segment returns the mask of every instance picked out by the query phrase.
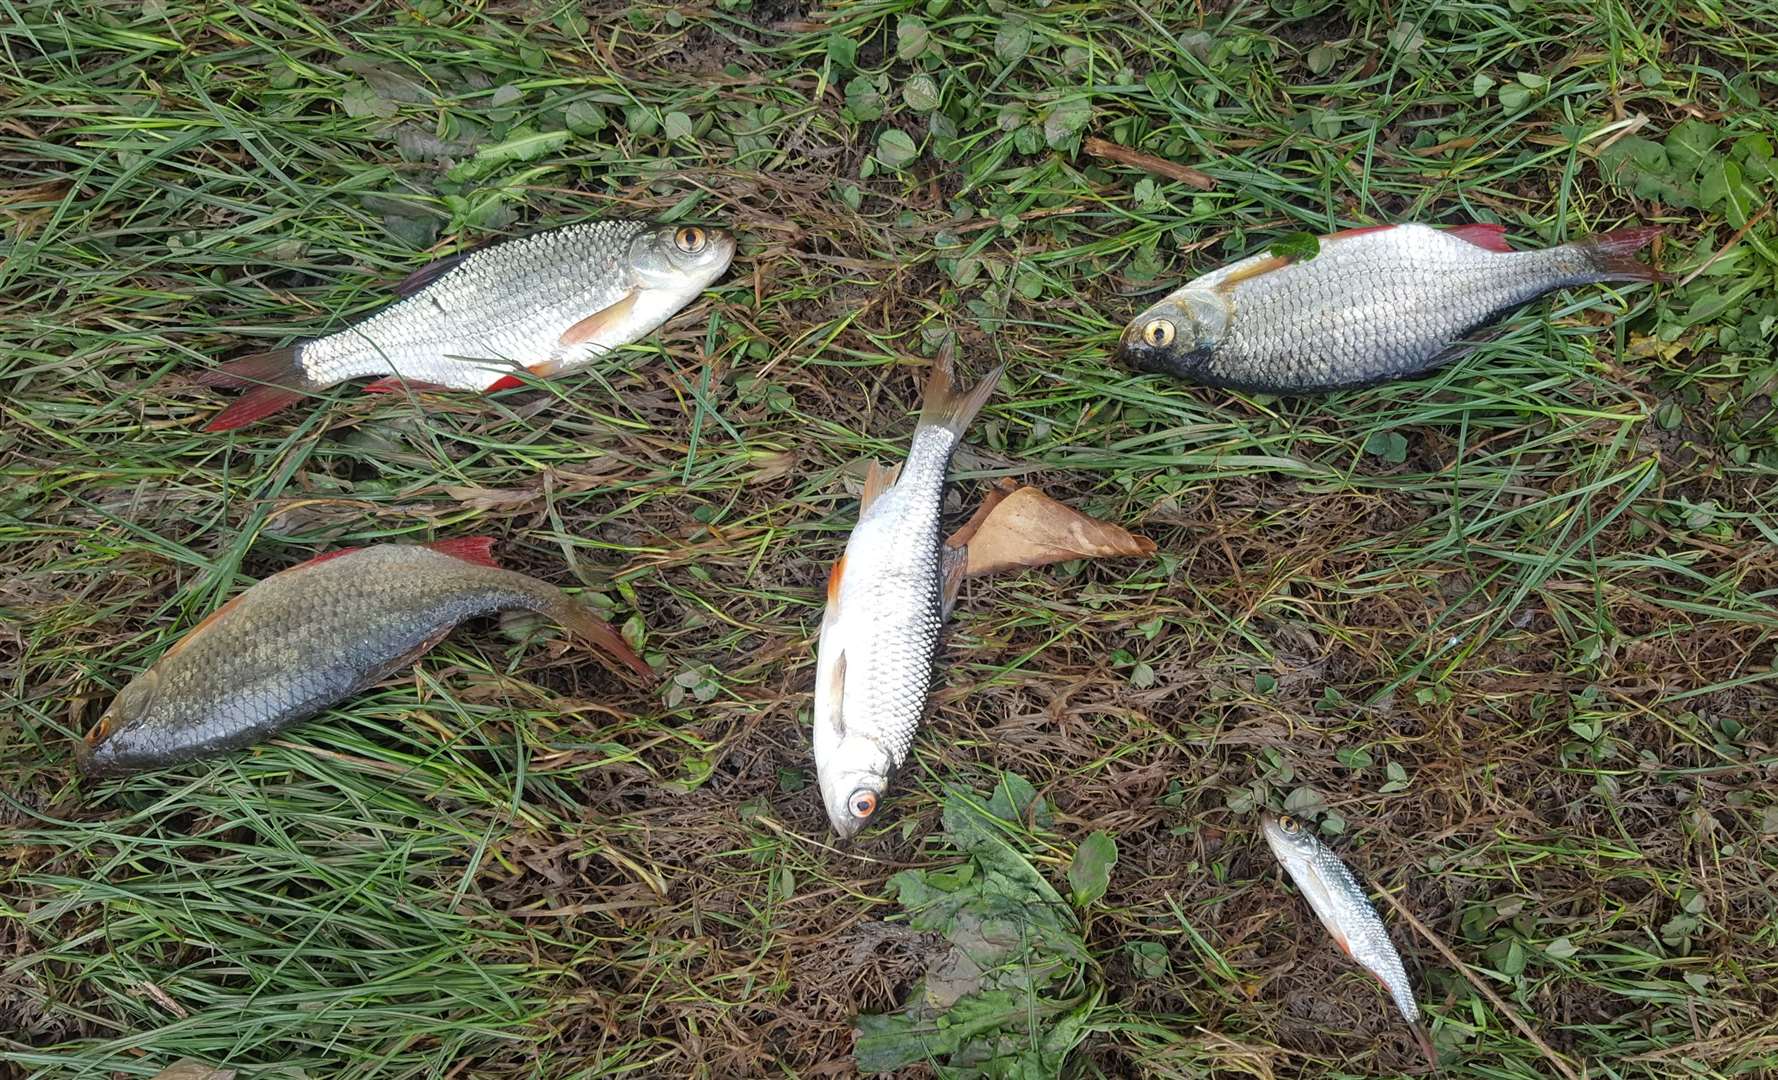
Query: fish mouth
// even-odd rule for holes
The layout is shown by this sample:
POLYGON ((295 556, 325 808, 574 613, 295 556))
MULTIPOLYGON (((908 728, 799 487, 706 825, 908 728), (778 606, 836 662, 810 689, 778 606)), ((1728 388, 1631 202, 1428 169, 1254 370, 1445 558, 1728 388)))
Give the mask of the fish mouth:
POLYGON ((1137 330, 1126 332, 1116 351, 1116 358, 1127 367, 1139 372, 1152 373, 1161 372, 1166 369, 1164 350, 1155 348, 1142 341, 1137 330))

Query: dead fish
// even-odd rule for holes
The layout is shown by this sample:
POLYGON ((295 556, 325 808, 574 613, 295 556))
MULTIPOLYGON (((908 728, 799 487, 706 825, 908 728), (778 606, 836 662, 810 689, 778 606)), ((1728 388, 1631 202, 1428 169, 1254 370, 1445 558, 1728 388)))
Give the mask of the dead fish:
POLYGON ((967 561, 966 549, 941 547, 939 529, 943 487, 950 458, 971 420, 991 394, 1003 368, 997 368, 971 390, 954 387, 947 352, 934 365, 924 391, 923 406, 906 461, 888 472, 872 462, 865 482, 859 520, 827 581, 827 602, 819 634, 813 722, 813 747, 821 793, 831 824, 843 840, 856 834, 877 810, 892 772, 904 762, 926 704, 941 624, 955 600, 967 561))
POLYGON ((341 331, 289 348, 250 354, 193 377, 201 385, 247 388, 245 393, 205 424, 206 431, 240 428, 328 387, 360 377, 380 376, 366 391, 444 388, 488 392, 522 385, 518 372, 549 378, 581 368, 601 354, 644 337, 686 306, 727 269, 735 252, 735 237, 723 229, 606 220, 557 228, 471 250, 422 269, 395 287, 400 301, 341 331))
POLYGON ((1282 394, 1299 394, 1362 387, 1423 373, 1466 353, 1479 343, 1475 336, 1530 300, 1560 287, 1607 281, 1660 281, 1664 276, 1631 256, 1661 233, 1657 228, 1627 228, 1548 249, 1519 252, 1507 246, 1502 225, 1474 224, 1445 229, 1407 223, 1349 230, 1320 238, 1318 251, 1306 260, 1262 252, 1195 279, 1149 308, 1127 326, 1119 353, 1131 367, 1226 388, 1282 394))
POLYGON ((1432 1063, 1436 1066, 1436 1050, 1418 1023, 1420 1011, 1403 964, 1382 921, 1349 869, 1296 818, 1266 813, 1261 821, 1267 843, 1341 950, 1372 974, 1388 992, 1432 1063))
POLYGON ((552 585, 498 566, 491 557, 492 538, 476 537, 419 546, 388 544, 326 553, 260 581, 213 612, 123 688, 75 752, 83 772, 95 776, 118 775, 180 763, 252 744, 307 718, 409 666, 467 618, 502 610, 525 609, 546 615, 641 676, 651 672, 608 623, 552 585))

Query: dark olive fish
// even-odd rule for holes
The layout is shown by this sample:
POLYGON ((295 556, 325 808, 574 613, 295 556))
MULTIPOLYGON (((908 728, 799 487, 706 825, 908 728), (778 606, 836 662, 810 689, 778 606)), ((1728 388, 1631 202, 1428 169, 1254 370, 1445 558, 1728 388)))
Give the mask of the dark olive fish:
POLYGON ((1350 230, 1320 238, 1318 253, 1303 261, 1262 252, 1197 278, 1143 312, 1125 329, 1119 354, 1132 367, 1217 386, 1260 392, 1298 394, 1362 387, 1424 373, 1474 348, 1473 336, 1527 302, 1560 287, 1607 281, 1658 281, 1662 275, 1631 256, 1661 232, 1654 228, 1628 228, 1544 250, 1514 252, 1505 242, 1503 225, 1475 224, 1446 229, 1408 224, 1350 230))
POLYGON ((307 718, 410 665, 467 618, 508 609, 524 609, 546 615, 643 676, 651 673, 610 625, 551 584, 497 566, 490 556, 491 538, 469 538, 422 546, 380 545, 328 553, 261 580, 210 615, 121 690, 76 752, 82 771, 90 775, 118 775, 180 763, 252 744, 307 718))

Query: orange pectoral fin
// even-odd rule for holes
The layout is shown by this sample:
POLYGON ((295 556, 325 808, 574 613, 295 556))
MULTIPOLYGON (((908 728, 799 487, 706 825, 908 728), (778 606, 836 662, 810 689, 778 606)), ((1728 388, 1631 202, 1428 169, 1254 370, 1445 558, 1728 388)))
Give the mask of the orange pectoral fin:
POLYGON ((1274 256, 1258 261, 1229 275, 1217 283, 1215 287, 1218 292, 1229 293, 1240 284, 1289 265, 1295 260, 1280 256, 1274 256))
POLYGON ((827 603, 831 606, 837 606, 839 600, 841 583, 844 570, 845 558, 843 554, 833 565, 830 571, 827 584, 827 603))
POLYGON ((633 309, 639 294, 637 290, 632 290, 621 299, 606 308, 575 323, 560 335, 559 344, 564 347, 581 345, 616 327, 633 309))

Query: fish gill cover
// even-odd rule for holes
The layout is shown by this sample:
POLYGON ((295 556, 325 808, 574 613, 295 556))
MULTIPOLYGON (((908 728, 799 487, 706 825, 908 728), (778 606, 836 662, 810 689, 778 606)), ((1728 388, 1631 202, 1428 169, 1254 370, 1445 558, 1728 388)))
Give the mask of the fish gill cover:
MULTIPOLYGON (((1088 953, 1074 909, 1034 867, 1024 821, 1047 822, 1050 811, 1026 780, 1007 772, 988 798, 954 786, 945 793, 942 841, 966 854, 965 860, 937 870, 903 870, 888 881, 914 929, 942 935, 945 943, 898 1013, 858 1017, 854 1052, 857 1068, 866 1073, 887 1073, 922 1061, 934 1064, 945 1077, 1033 1080, 1059 1076, 1067 1058, 1090 1030, 1090 1018, 1104 991, 1088 953)), ((1081 843, 1068 872, 1072 897, 1083 906, 1104 894, 1116 856, 1116 844, 1104 833, 1094 833, 1081 843)))

